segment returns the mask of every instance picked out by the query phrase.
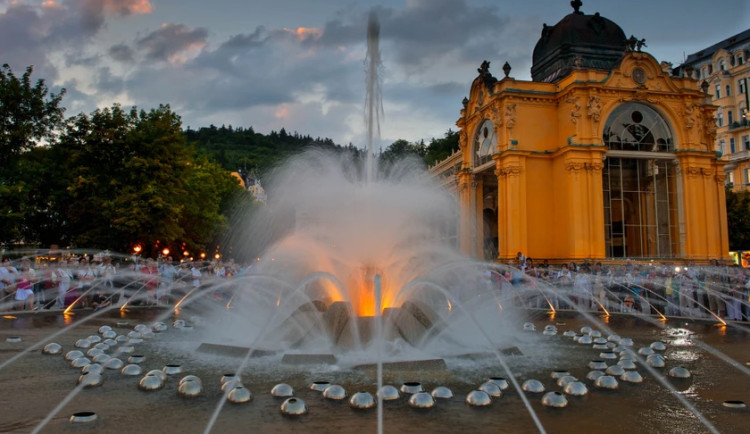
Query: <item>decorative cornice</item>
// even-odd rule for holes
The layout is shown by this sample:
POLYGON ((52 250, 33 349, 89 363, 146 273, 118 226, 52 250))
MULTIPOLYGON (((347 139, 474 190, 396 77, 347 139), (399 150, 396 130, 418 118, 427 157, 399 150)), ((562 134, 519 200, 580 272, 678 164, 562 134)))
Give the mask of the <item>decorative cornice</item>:
POLYGON ((518 165, 514 165, 512 166, 507 166, 496 169, 495 174, 498 178, 503 177, 519 177, 522 171, 522 167, 518 165))

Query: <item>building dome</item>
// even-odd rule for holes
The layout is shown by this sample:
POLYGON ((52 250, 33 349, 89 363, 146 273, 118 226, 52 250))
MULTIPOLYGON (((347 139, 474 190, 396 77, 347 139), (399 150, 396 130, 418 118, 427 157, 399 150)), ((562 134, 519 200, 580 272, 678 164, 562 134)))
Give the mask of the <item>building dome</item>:
POLYGON ((576 0, 571 2, 574 12, 566 16, 554 26, 543 25, 542 36, 534 48, 531 72, 533 81, 554 82, 565 76, 575 67, 591 68, 608 70, 617 65, 626 49, 627 43, 625 33, 617 24, 597 13, 593 15, 587 15, 579 11, 582 2, 576 0))

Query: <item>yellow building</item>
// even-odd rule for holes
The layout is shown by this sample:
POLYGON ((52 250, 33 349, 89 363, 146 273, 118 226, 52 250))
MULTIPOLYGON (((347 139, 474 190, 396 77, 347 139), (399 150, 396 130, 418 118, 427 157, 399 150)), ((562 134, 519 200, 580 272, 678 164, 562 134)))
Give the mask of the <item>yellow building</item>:
POLYGON ((696 79, 711 96, 713 104, 718 106, 716 117, 717 126, 716 149, 729 161, 724 170, 727 177, 726 182, 734 191, 750 190, 750 121, 748 117, 748 108, 750 101, 748 94, 748 79, 750 75, 750 64, 748 58, 750 47, 750 30, 746 30, 696 53, 689 55, 686 60, 678 69, 679 73, 696 79))
POLYGON ((503 66, 504 78, 497 79, 489 72, 489 62, 482 63, 458 121, 461 151, 431 170, 455 190, 462 211, 458 236, 460 248, 472 256, 505 261, 514 258, 519 251, 538 260, 669 259, 702 262, 729 258, 723 168, 726 163, 712 149, 716 133, 715 108, 693 79, 671 76, 671 70, 641 50, 645 41, 627 37, 619 26, 598 14, 587 15, 580 11, 580 1, 573 1, 574 11, 554 26, 544 25, 541 37, 533 52, 532 81, 515 80, 510 74, 510 65, 503 66))

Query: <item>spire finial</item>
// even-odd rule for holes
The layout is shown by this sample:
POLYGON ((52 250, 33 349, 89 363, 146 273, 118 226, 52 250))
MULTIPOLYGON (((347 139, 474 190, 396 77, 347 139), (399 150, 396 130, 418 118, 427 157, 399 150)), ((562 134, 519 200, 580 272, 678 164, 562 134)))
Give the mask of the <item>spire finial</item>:
POLYGON ((570 2, 570 3, 573 8, 575 13, 581 13, 579 10, 582 5, 582 2, 579 0, 574 0, 570 2))

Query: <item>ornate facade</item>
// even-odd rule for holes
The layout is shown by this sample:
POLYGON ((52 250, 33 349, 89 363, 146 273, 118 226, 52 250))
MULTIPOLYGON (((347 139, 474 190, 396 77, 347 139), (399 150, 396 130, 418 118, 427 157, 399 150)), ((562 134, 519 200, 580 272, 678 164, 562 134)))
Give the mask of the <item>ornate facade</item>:
POLYGON ((646 41, 625 37, 617 25, 597 14, 588 16, 579 11, 580 2, 571 2, 576 10, 555 26, 545 26, 534 54, 533 81, 519 81, 510 76, 510 67, 506 62, 503 79, 497 79, 489 72, 489 61, 482 64, 458 120, 461 154, 432 169, 445 180, 452 179, 462 215, 458 234, 460 248, 471 256, 507 260, 514 258, 519 251, 531 257, 553 261, 616 259, 665 259, 704 262, 729 256, 724 190, 724 162, 713 149, 716 134, 715 107, 693 79, 673 76, 650 55, 640 51, 646 41))

